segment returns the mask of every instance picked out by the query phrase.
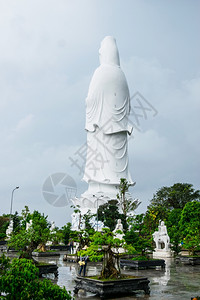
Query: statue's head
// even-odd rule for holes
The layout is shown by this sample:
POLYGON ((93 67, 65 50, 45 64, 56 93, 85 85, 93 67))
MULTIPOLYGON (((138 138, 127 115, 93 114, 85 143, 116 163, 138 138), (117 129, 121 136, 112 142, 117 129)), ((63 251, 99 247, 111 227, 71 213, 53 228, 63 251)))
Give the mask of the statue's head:
POLYGON ((164 226, 164 221, 161 221, 161 226, 164 226))
POLYGON ((99 50, 99 54, 100 64, 103 64, 116 65, 120 66, 119 54, 118 51, 115 38, 111 36, 107 36, 102 40, 100 49, 99 50))
POLYGON ((121 219, 118 219, 118 224, 121 224, 121 219))

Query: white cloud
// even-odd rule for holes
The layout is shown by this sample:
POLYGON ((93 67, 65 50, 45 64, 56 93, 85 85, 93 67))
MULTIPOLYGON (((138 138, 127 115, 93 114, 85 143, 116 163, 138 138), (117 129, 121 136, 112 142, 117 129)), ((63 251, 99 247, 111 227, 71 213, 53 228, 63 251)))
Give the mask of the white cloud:
POLYGON ((24 130, 32 124, 34 116, 33 114, 28 114, 28 115, 19 121, 15 129, 13 130, 16 131, 18 133, 19 133, 24 130))

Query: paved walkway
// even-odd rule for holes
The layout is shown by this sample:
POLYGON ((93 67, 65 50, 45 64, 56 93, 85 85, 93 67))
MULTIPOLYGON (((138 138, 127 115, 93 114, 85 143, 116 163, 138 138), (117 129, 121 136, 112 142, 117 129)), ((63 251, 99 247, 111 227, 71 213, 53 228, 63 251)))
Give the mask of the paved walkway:
MULTIPOLYGON (((166 259, 166 269, 164 270, 157 269, 141 270, 123 270, 123 273, 130 274, 137 276, 143 276, 147 277, 150 281, 150 286, 151 292, 150 296, 145 295, 142 291, 132 296, 119 298, 121 299, 144 300, 142 299, 157 300, 189 300, 193 297, 200 296, 200 266, 186 266, 176 265, 173 259, 166 259)), ((59 267, 59 275, 57 280, 53 279, 54 282, 61 286, 65 286, 67 290, 71 290, 73 293, 74 283, 74 279, 76 276, 78 269, 78 264, 72 263, 63 262, 61 254, 60 258, 56 257, 40 258, 41 261, 45 261, 57 263, 59 267)), ((100 273, 101 266, 98 264, 89 263, 87 267, 87 275, 90 276, 100 273)), ((95 300, 100 298, 88 293, 86 294, 80 292, 78 296, 74 299, 88 299, 95 300)), ((116 299, 116 297, 112 299, 112 300, 116 299)))

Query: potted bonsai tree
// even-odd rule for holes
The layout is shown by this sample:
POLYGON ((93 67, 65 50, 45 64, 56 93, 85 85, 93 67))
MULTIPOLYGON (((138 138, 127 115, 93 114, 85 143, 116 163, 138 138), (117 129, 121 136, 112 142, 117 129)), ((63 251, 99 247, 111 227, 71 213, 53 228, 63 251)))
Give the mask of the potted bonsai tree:
MULTIPOLYGON (((123 246, 125 240, 116 238, 114 233, 109 230, 108 228, 104 228, 102 232, 95 232, 93 236, 90 237, 91 241, 88 246, 87 250, 80 250, 78 254, 81 256, 89 256, 90 261, 98 261, 102 260, 102 268, 99 276, 91 277, 87 276, 85 277, 77 276, 75 281, 76 285, 74 289, 74 294, 78 293, 79 289, 83 289, 99 295, 101 297, 110 296, 116 294, 129 294, 137 290, 144 290, 146 294, 149 294, 150 290, 148 285, 149 281, 147 278, 141 278, 135 277, 125 276, 121 273, 120 264, 120 255, 117 249, 123 246)), ((120 231, 115 233, 121 233, 120 231)))

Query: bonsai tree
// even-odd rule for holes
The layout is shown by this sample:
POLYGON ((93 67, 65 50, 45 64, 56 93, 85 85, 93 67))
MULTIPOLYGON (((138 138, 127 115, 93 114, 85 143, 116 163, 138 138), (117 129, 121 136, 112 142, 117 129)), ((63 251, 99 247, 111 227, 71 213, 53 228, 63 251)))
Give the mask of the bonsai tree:
POLYGON ((32 220, 32 224, 28 230, 26 230, 25 223, 23 225, 17 234, 12 234, 10 239, 8 243, 8 246, 20 251, 20 257, 31 258, 33 250, 40 246, 41 250, 45 252, 45 245, 48 240, 49 240, 50 236, 50 224, 47 220, 47 215, 45 218, 44 214, 40 214, 38 211, 34 211, 31 215, 29 212, 26 218, 26 222, 32 220))
MULTIPOLYGON (((85 256, 85 255, 89 256, 90 261, 98 261, 102 259, 103 259, 102 268, 100 278, 104 279, 109 278, 119 278, 121 277, 121 273, 119 259, 119 254, 117 250, 117 249, 123 245, 124 241, 117 238, 115 238, 114 233, 107 228, 104 228, 102 232, 95 232, 95 233, 91 238, 91 242, 87 250, 82 250, 77 253, 81 256, 85 256)), ((122 233, 120 230, 116 233, 122 233)))

